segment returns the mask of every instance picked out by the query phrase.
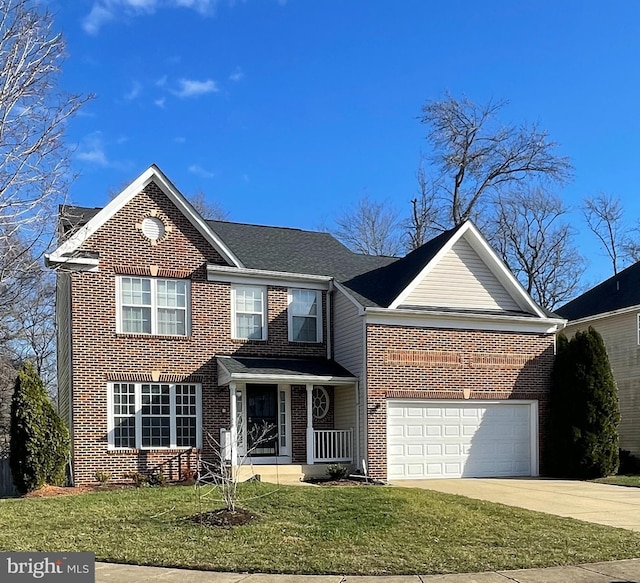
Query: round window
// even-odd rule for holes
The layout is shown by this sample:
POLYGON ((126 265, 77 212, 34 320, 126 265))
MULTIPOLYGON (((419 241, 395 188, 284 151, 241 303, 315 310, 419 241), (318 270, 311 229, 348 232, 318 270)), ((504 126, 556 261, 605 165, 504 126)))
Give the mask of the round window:
POLYGON ((152 241, 156 241, 160 239, 164 236, 165 232, 165 227, 163 222, 159 218, 155 217, 146 217, 142 223, 142 232, 144 236, 148 239, 152 241))
POLYGON ((321 419, 325 417, 329 410, 329 394, 323 386, 314 386, 312 393, 312 411, 314 419, 321 419))

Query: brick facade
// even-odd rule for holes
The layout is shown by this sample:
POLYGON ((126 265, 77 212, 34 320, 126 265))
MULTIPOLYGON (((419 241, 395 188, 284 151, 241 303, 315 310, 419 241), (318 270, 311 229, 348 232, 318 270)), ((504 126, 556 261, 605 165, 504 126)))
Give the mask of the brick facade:
MULTIPOLYGON (((73 423, 73 472, 77 484, 95 482, 95 471, 111 472, 113 481, 123 480, 126 473, 134 471, 149 472, 162 470, 172 479, 179 479, 181 469, 193 466, 197 453, 190 450, 107 451, 107 381, 151 380, 152 371, 159 371, 163 382, 201 382, 203 431, 217 437, 221 427, 229 427, 229 388, 217 386, 217 368, 214 355, 326 357, 326 329, 323 334, 324 342, 315 345, 288 342, 287 288, 270 286, 267 290, 268 306, 268 341, 231 340, 231 283, 207 282, 206 264, 226 264, 222 258, 175 207, 155 184, 151 183, 82 244, 82 249, 100 253, 100 272, 75 272, 71 274, 73 423), (151 275, 151 266, 158 266, 158 276, 189 278, 191 285, 191 334, 187 337, 168 337, 116 333, 116 275, 121 274, 151 275), (160 216, 171 231, 156 245, 152 245, 135 226, 153 211, 160 216)), ((305 444, 305 433, 299 434, 296 424, 292 442, 305 444)), ((306 401, 299 414, 304 416, 306 430, 306 401)), ((323 306, 327 300, 323 292, 323 306)))
POLYGON ((539 409, 539 452, 543 452, 550 375, 554 357, 554 336, 550 334, 533 334, 506 332, 445 329, 435 329, 369 324, 367 328, 367 385, 368 449, 369 471, 372 476, 382 479, 386 478, 386 403, 388 398, 499 400, 512 399, 537 400, 539 409))

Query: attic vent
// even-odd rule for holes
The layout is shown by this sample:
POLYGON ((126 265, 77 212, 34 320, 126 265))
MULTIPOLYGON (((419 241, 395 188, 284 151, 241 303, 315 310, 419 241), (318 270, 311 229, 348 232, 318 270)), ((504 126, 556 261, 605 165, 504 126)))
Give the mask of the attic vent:
POLYGON ((163 237, 165 233, 165 227, 163 222, 159 218, 155 217, 146 217, 142 223, 142 232, 146 238, 152 241, 156 241, 163 237))

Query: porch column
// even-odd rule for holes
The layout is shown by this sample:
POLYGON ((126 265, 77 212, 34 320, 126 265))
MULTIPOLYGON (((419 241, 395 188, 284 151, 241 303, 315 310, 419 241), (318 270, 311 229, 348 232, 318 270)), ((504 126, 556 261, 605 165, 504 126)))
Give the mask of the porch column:
POLYGON ((238 460, 238 439, 237 416, 237 409, 236 386, 235 382, 229 382, 230 398, 230 443, 231 463, 232 467, 237 466, 238 460))
POLYGON ((313 419, 312 407, 313 403, 312 393, 313 391, 313 384, 306 384, 307 410, 307 430, 306 434, 307 448, 307 464, 314 464, 314 442, 313 419))

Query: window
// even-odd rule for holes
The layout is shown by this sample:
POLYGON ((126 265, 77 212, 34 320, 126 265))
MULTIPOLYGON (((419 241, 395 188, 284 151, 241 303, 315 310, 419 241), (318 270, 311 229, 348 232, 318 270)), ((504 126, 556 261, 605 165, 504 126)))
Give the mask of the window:
POLYGON ((329 395, 326 389, 322 386, 314 386, 312 392, 312 410, 313 418, 320 420, 324 418, 329 411, 329 395))
POLYGON ((190 290, 189 281, 165 279, 130 277, 118 277, 118 297, 119 307, 118 332, 124 333, 185 336, 189 334, 189 318, 190 290))
POLYGON ((143 383, 111 383, 109 387, 109 402, 110 420, 109 445, 114 448, 148 449, 170 448, 201 447, 200 395, 201 391, 200 385, 193 384, 143 383))
POLYGON ((289 340, 296 342, 322 342, 321 311, 321 292, 315 290, 299 289, 291 289, 289 292, 289 307, 288 312, 289 316, 289 340))
POLYGON ((232 289, 232 337, 236 339, 261 340, 267 340, 265 299, 266 293, 265 288, 257 286, 234 286, 232 289))

